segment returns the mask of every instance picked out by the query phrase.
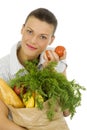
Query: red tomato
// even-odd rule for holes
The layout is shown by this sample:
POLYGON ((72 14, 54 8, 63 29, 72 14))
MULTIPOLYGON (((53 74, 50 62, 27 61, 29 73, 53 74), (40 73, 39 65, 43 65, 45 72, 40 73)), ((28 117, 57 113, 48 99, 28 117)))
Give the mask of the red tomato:
POLYGON ((55 52, 59 55, 57 56, 62 57, 64 54, 65 47, 63 46, 58 46, 55 48, 55 52))
POLYGON ((19 89, 21 88, 16 87, 15 85, 13 89, 17 95, 20 95, 21 90, 19 89))

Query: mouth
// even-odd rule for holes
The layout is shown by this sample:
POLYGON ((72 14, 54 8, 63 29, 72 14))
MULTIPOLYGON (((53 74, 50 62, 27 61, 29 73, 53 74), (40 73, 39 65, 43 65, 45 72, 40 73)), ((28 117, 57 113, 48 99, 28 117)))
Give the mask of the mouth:
POLYGON ((26 44, 29 49, 32 50, 36 50, 37 48, 31 45, 27 44, 26 44))

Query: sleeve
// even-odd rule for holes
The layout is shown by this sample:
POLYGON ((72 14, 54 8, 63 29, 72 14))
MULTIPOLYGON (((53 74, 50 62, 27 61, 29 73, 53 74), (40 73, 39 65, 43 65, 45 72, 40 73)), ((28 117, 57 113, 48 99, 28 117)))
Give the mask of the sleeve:
POLYGON ((57 72, 62 73, 67 67, 67 65, 66 60, 61 60, 61 62, 60 60, 55 68, 57 72))

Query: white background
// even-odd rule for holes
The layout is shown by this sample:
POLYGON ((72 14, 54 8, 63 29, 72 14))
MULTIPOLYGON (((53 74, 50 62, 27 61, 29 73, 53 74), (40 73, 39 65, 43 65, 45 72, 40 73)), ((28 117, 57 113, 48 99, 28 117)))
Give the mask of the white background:
MULTIPOLYGON (((78 83, 86 87, 87 89, 87 75, 86 77, 87 69, 87 50, 86 46, 87 42, 87 5, 86 0, 4 0, 1 2, 0 0, 0 58, 4 56, 9 53, 11 48, 14 43, 18 42, 21 38, 21 36, 20 32, 23 22, 24 24, 25 19, 29 12, 36 8, 40 7, 44 7, 49 9, 55 14, 58 19, 58 27, 56 33, 56 38, 52 46, 56 46, 60 44, 65 46, 67 50, 67 61, 68 65, 67 72, 67 76, 69 80, 75 79, 78 83)), ((87 92, 85 91, 86 92, 82 92, 82 102, 81 106, 77 108, 77 112, 71 121, 69 117, 65 118, 67 122, 70 129, 71 130, 87 130, 87 92)))

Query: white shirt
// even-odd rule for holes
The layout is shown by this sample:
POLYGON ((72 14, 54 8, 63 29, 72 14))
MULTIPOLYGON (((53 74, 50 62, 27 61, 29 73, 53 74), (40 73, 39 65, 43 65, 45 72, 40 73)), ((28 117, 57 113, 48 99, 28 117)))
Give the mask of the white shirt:
MULTIPOLYGON (((15 44, 12 48, 10 54, 9 54, 6 56, 0 59, 0 78, 2 78, 6 81, 8 81, 13 78, 15 74, 16 74, 18 70, 23 68, 23 65, 21 65, 17 57, 17 50, 20 45, 20 42, 17 43, 19 44, 15 44)), ((56 65, 56 70, 59 72, 63 72, 66 67, 66 63, 65 60, 61 60, 60 62, 59 60, 57 67, 56 65)), ((43 53, 45 52, 43 52, 40 57, 39 66, 41 63, 42 65, 44 61, 43 57, 43 53)))

